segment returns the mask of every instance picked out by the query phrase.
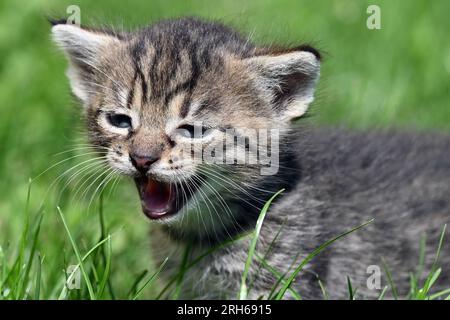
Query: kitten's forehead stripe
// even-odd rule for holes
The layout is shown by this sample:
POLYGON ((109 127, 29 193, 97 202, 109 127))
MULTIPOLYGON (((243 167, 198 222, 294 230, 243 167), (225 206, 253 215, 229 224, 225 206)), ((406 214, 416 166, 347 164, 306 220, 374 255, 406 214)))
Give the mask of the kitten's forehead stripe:
POLYGON ((133 102, 134 97, 134 93, 137 77, 137 72, 135 72, 130 89, 127 100, 126 108, 131 109, 133 102))
POLYGON ((181 111, 183 107, 186 102, 186 97, 188 96, 184 93, 179 93, 172 98, 167 105, 168 110, 171 117, 176 118, 184 118, 181 111))
POLYGON ((139 63, 137 63, 136 66, 136 73, 138 76, 141 82, 141 90, 142 100, 142 104, 146 104, 148 99, 148 91, 147 82, 145 78, 144 74, 139 66, 139 63))
POLYGON ((181 118, 185 118, 187 115, 188 114, 191 103, 191 94, 190 94, 185 97, 183 102, 181 106, 180 107, 180 113, 179 113, 181 118))
POLYGON ((184 92, 188 93, 181 114, 186 116, 189 103, 189 97, 195 89, 200 78, 212 65, 216 67, 222 65, 221 56, 222 48, 226 48, 239 56, 248 56, 253 51, 253 46, 247 43, 241 47, 236 44, 244 41, 236 34, 229 31, 227 27, 205 23, 191 19, 185 19, 178 21, 164 21, 142 30, 134 36, 133 44, 130 48, 130 55, 133 62, 136 66, 137 73, 136 80, 141 80, 142 104, 148 103, 150 98, 152 105, 159 104, 166 107, 173 97, 184 92), (151 56, 148 51, 152 51, 151 56))

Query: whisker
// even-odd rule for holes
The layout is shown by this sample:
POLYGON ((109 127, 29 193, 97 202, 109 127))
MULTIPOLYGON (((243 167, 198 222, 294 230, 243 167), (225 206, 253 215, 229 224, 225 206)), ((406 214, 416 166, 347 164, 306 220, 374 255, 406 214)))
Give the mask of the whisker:
POLYGON ((94 163, 90 163, 84 167, 81 168, 71 175, 59 193, 58 202, 64 192, 73 181, 74 180, 80 175, 85 173, 86 171, 90 173, 91 172, 94 170, 96 170, 101 164, 102 163, 95 162, 94 163))
POLYGON ((63 154, 72 152, 76 151, 85 150, 94 150, 92 151, 102 150, 109 151, 110 149, 110 148, 99 146, 88 145, 84 146, 80 146, 60 152, 57 153, 52 156, 58 156, 63 154))
POLYGON ((214 205, 211 201, 207 196, 205 192, 201 190, 200 186, 193 180, 195 179, 190 178, 189 181, 195 185, 197 191, 203 195, 202 197, 204 201, 203 202, 206 206, 213 226, 213 230, 217 239, 218 237, 216 228, 214 226, 214 219, 212 215, 212 213, 208 204, 208 202, 210 203, 212 208, 216 214, 220 221, 225 231, 228 233, 228 231, 223 222, 220 216, 220 215, 214 205))
MULTIPOLYGON (((246 195, 258 202, 262 204, 266 203, 265 202, 251 194, 229 178, 225 176, 212 171, 207 169, 203 167, 203 168, 198 167, 197 170, 205 174, 211 179, 211 175, 217 179, 218 179, 234 187, 239 190, 246 195)), ((225 188, 223 189, 226 190, 231 193, 237 198, 258 210, 262 209, 261 208, 256 206, 245 199, 241 197, 228 188, 227 188, 222 184, 216 180, 214 181, 225 188)))
POLYGON ((59 181, 67 174, 72 171, 85 164, 91 162, 95 161, 99 161, 102 157, 96 157, 98 158, 93 158, 89 159, 77 164, 66 170, 53 180, 53 181, 50 185, 45 193, 44 197, 42 201, 42 206, 43 204, 47 198, 50 191, 55 185, 59 181))
POLYGON ((110 168, 108 175, 107 175, 103 178, 101 182, 94 191, 93 196, 92 194, 91 198, 89 202, 88 208, 88 212, 90 208, 95 197, 98 191, 99 195, 100 194, 111 180, 112 178, 113 180, 115 173, 116 175, 116 171, 114 168, 110 168))
MULTIPOLYGON (((101 173, 87 186, 81 194, 80 199, 80 201, 84 201, 87 194, 94 184, 101 179, 103 179, 104 176, 108 174, 111 169, 112 168, 107 168, 105 171, 105 167, 100 167, 95 174, 96 174, 99 172, 101 173)), ((81 186, 80 189, 78 190, 81 190, 81 186)))
POLYGON ((53 168, 61 164, 73 159, 89 155, 94 154, 96 154, 96 152, 90 152, 82 154, 76 155, 75 155, 71 157, 64 159, 52 165, 36 176, 37 177, 32 178, 32 182, 33 181, 37 179, 53 168))
POLYGON ((200 180, 200 183, 202 183, 206 185, 217 197, 222 207, 225 211, 225 215, 226 213, 233 221, 233 225, 235 229, 236 232, 242 231, 246 230, 238 223, 233 214, 230 208, 225 200, 215 188, 207 181, 200 176, 201 175, 194 174, 195 178, 200 180), (240 230, 237 229, 238 226, 240 230))

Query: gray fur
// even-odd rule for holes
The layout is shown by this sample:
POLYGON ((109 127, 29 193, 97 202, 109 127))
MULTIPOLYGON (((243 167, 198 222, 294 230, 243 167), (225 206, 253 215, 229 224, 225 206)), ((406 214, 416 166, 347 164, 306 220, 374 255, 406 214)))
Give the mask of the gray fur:
MULTIPOLYGON (((335 243, 312 261, 296 280, 295 287, 304 299, 323 299, 317 278, 324 282, 331 299, 348 299, 347 275, 361 298, 376 298, 382 290, 368 290, 366 283, 368 278, 367 267, 375 264, 383 270, 382 259, 386 261, 400 295, 404 297, 408 293, 410 272, 416 272, 419 264, 419 246, 421 237, 426 234, 426 262, 425 272, 429 272, 438 244, 439 236, 445 223, 450 223, 450 137, 440 134, 428 134, 402 133, 394 131, 382 132, 352 132, 340 129, 322 129, 304 129, 295 145, 302 177, 291 191, 281 196, 280 200, 271 207, 264 223, 260 239, 259 254, 264 255, 278 230, 283 226, 279 237, 267 258, 267 263, 284 273, 292 263, 295 255, 299 253, 297 263, 321 244, 337 235, 373 218, 374 222, 368 226, 335 243)), ((188 276, 191 280, 185 287, 187 297, 220 298, 236 298, 249 244, 244 241, 209 256, 199 265, 189 272, 188 276)), ((276 281, 272 275, 255 263, 251 277, 257 278, 250 292, 250 299, 266 295, 276 281)), ((443 270, 434 290, 448 288, 450 281, 450 261, 448 240, 442 250, 439 265, 443 270)), ((172 243, 164 248, 163 256, 180 257, 183 246, 176 242, 170 242, 165 233, 153 230, 160 236, 153 238, 156 243, 172 243)), ((195 256, 207 248, 198 246, 191 255, 195 256)), ((389 283, 384 272, 381 279, 382 288, 389 283)))

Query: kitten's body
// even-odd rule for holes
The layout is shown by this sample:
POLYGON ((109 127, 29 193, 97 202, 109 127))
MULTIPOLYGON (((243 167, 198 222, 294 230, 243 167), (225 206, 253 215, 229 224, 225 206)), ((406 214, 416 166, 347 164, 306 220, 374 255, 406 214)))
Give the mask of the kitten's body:
MULTIPOLYGON (((69 73, 73 90, 85 105, 90 139, 115 170, 134 177, 140 194, 144 213, 150 218, 164 222, 153 228, 154 251, 163 259, 169 255, 169 268, 165 269, 167 279, 177 270, 187 244, 192 242, 191 259, 229 238, 254 228, 262 204, 276 191, 287 188, 275 201, 265 219, 257 251, 263 256, 280 229, 279 237, 267 255, 267 263, 282 273, 286 272, 298 253, 297 263, 321 244, 337 235, 373 218, 372 224, 338 241, 308 264, 294 285, 303 298, 322 298, 316 275, 320 277, 332 298, 347 298, 346 276, 350 277, 361 296, 376 297, 380 291, 367 289, 367 268, 371 265, 381 266, 384 257, 402 295, 408 285, 408 272, 413 272, 419 263, 419 245, 422 232, 427 231, 427 267, 437 247, 439 231, 450 218, 450 190, 449 137, 443 135, 352 132, 309 128, 291 129, 292 122, 303 115, 312 99, 314 86, 319 74, 320 54, 307 45, 285 50, 256 46, 230 29, 217 24, 190 19, 181 19, 161 22, 137 32, 117 34, 86 30, 75 26, 57 24, 53 30, 55 39, 72 61, 69 73), (214 132, 207 138, 189 140, 190 144, 204 147, 222 140, 228 127, 235 129, 238 136, 245 136, 248 129, 278 129, 280 133, 280 166, 277 175, 260 176, 261 165, 234 164, 211 165, 198 162, 177 150, 188 143, 176 129, 193 129, 199 120, 214 132)), ((237 294, 247 254, 247 242, 241 241, 213 253, 189 270, 183 283, 183 297, 234 298, 237 294)), ((255 260, 248 281, 253 281, 248 297, 267 296, 275 282, 274 277, 255 260)), ((441 258, 442 271, 441 283, 448 284, 450 256, 445 246, 441 258)), ((238 151, 255 156, 256 151, 243 148, 238 151)), ((382 286, 387 285, 387 278, 382 275, 382 286)))
MULTIPOLYGON (((322 298, 323 294, 318 284, 317 275, 326 288, 330 298, 348 298, 347 275, 359 297, 376 298, 384 287, 389 285, 382 263, 383 259, 391 272, 399 294, 404 297, 410 288, 409 277, 419 269, 421 238, 426 234, 426 264, 422 277, 429 271, 436 252, 443 226, 450 221, 450 156, 450 138, 446 135, 402 133, 393 131, 383 132, 351 132, 343 130, 319 129, 310 129, 300 133, 296 146, 301 177, 291 191, 283 195, 271 207, 263 225, 258 253, 263 257, 281 227, 281 231, 267 258, 267 263, 282 273, 287 271, 296 255, 300 254, 294 267, 309 253, 326 241, 373 218, 373 223, 338 241, 321 253, 305 268, 308 272, 302 272, 294 286, 303 298, 322 298), (373 273, 368 267, 372 265, 378 266, 381 271, 381 289, 369 289, 366 282, 373 273)), ((238 244, 227 247, 208 257, 187 273, 187 278, 191 280, 184 286, 186 297, 227 298, 236 298, 248 250, 248 242, 242 241, 238 244)), ((184 244, 171 240, 167 232, 153 229, 155 250, 162 257, 183 257, 184 244), (171 244, 162 247, 160 243, 171 244)), ((255 299, 270 292, 276 279, 256 262, 253 267, 250 279, 256 277, 249 296, 255 299)), ((439 264, 443 271, 434 290, 447 288, 450 281, 450 266, 449 245, 444 243, 439 264)), ((208 245, 194 246, 193 257, 207 250, 208 245)), ((450 235, 447 228, 446 239, 450 235)))

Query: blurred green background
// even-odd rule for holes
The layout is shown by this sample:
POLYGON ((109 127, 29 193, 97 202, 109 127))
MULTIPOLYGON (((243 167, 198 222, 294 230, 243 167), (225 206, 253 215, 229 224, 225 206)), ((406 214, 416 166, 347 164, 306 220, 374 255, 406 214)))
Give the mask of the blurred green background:
MULTIPOLYGON (((260 0, 186 1, 141 0, 112 1, 1 0, 0 5, 0 243, 6 256, 13 256, 22 230, 28 181, 60 160, 77 154, 76 150, 58 155, 79 141, 82 124, 79 107, 71 97, 65 75, 66 61, 50 40, 50 28, 45 16, 66 17, 66 7, 75 4, 81 8, 81 22, 88 25, 105 24, 130 30, 162 18, 192 15, 221 20, 235 27, 258 43, 298 44, 304 42, 311 43, 326 53, 317 98, 313 106, 314 116, 311 121, 320 123, 345 125, 359 128, 395 126, 418 130, 436 130, 447 131, 450 127, 450 43, 448 33, 450 29, 450 0, 383 1, 334 0, 320 1, 281 0, 277 1, 260 0), (366 26, 368 4, 380 5, 382 30, 369 30, 366 26)), ((43 263, 44 297, 52 297, 51 288, 67 263, 74 262, 71 250, 55 210, 57 202, 61 205, 82 248, 86 249, 98 240, 99 232, 95 204, 88 209, 89 197, 77 201, 72 198, 77 188, 70 186, 59 203, 56 199, 64 181, 49 189, 56 177, 80 161, 75 158, 51 169, 32 182, 30 209, 37 210, 44 201, 45 215, 38 249, 45 258, 43 263)), ((113 279, 118 291, 128 286, 144 268, 151 268, 147 221, 140 212, 136 193, 130 181, 122 180, 114 196, 107 198, 105 211, 109 231, 113 233, 113 279)))

